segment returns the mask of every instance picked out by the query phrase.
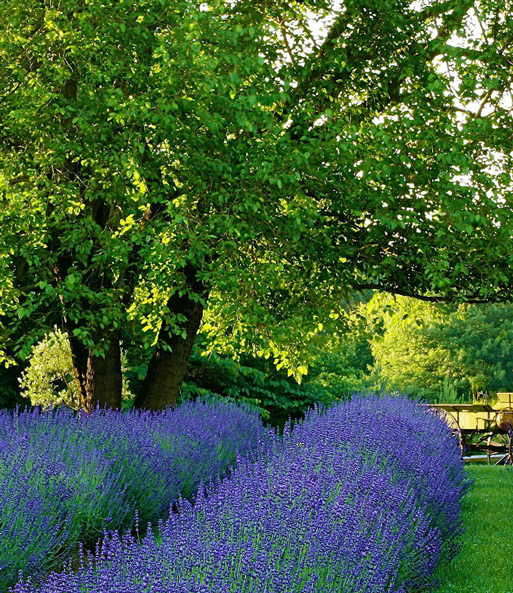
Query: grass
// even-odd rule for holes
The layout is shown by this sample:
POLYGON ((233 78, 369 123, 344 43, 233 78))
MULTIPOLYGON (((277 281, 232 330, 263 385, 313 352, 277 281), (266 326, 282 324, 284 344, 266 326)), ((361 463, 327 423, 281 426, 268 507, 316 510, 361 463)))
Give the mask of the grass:
POLYGON ((436 593, 513 593, 513 468, 473 464, 468 467, 471 477, 475 479, 474 485, 463 501, 463 522, 466 532, 463 538, 463 547, 460 553, 451 563, 441 566, 436 576, 442 579, 441 586, 436 593))

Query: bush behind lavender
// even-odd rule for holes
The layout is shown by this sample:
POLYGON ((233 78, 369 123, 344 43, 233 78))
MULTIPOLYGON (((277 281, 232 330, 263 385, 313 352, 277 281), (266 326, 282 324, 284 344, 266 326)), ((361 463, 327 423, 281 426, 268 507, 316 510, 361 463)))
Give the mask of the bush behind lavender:
MULTIPOLYGON (((461 498, 469 486, 456 445, 443 423, 430 412, 404 398, 373 395, 365 399, 356 397, 321 414, 317 409, 291 434, 286 426, 283 442, 273 439, 270 456, 252 461, 237 456, 237 465, 229 479, 221 482, 217 476, 204 490, 200 483, 194 508, 188 500, 179 500, 180 515, 171 514, 166 523, 161 522, 159 539, 150 531, 141 543, 129 535, 108 535, 94 557, 79 571, 52 575, 40 593, 121 593, 206 593, 210 591, 255 593, 259 591, 318 593, 331 590, 347 593, 399 593, 428 590, 434 586, 432 575, 444 546, 454 555, 461 530, 459 511, 461 498)), ((30 582, 19 582, 14 589, 15 593, 36 593, 30 582)), ((259 442, 263 454, 266 444, 259 442)))

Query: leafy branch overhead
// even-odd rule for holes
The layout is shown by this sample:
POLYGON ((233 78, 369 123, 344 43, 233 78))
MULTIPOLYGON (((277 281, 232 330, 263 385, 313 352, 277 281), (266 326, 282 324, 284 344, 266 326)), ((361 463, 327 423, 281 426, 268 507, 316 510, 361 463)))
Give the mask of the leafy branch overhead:
POLYGON ((115 356, 121 324, 132 323, 144 331, 145 346, 155 348, 155 365, 184 344, 183 359, 187 362, 200 322, 214 349, 268 356, 300 377, 306 370, 306 345, 324 340, 324 329, 343 317, 342 300, 352 290, 377 289, 434 301, 490 301, 511 299, 512 262, 511 153, 512 4, 508 1, 431 0, 420 3, 397 0, 364 0, 255 3, 247 0, 203 2, 156 0, 70 0, 65 3, 5 0, 0 8, 0 227, 0 346, 5 360, 27 357, 32 346, 57 322, 68 331, 80 378, 84 348, 93 357, 115 356))

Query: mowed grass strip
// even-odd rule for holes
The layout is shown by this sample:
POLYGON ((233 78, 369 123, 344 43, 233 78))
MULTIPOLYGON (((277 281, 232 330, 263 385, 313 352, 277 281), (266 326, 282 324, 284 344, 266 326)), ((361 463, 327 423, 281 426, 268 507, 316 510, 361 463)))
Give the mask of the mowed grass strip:
POLYGON ((465 498, 463 504, 463 524, 466 529, 460 554, 449 564, 441 566, 437 574, 442 580, 438 593, 513 593, 513 468, 507 467, 480 465, 468 465, 469 475, 476 480, 474 485, 465 498))

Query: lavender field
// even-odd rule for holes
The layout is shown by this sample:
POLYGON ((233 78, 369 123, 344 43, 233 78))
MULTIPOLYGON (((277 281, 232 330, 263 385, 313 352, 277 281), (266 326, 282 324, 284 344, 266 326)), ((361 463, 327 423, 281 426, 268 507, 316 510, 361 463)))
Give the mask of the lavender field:
POLYGON ((324 409, 316 408, 308 413, 303 424, 285 428, 283 438, 262 427, 257 412, 228 403, 185 402, 179 409, 156 413, 98 411, 83 417, 63 408, 52 412, 0 413, 0 590, 18 593, 183 593, 288 592, 401 593, 436 590, 435 568, 457 555, 461 544, 461 501, 471 484, 462 463, 458 447, 445 424, 428 409, 402 396, 383 395, 357 396, 324 409))

